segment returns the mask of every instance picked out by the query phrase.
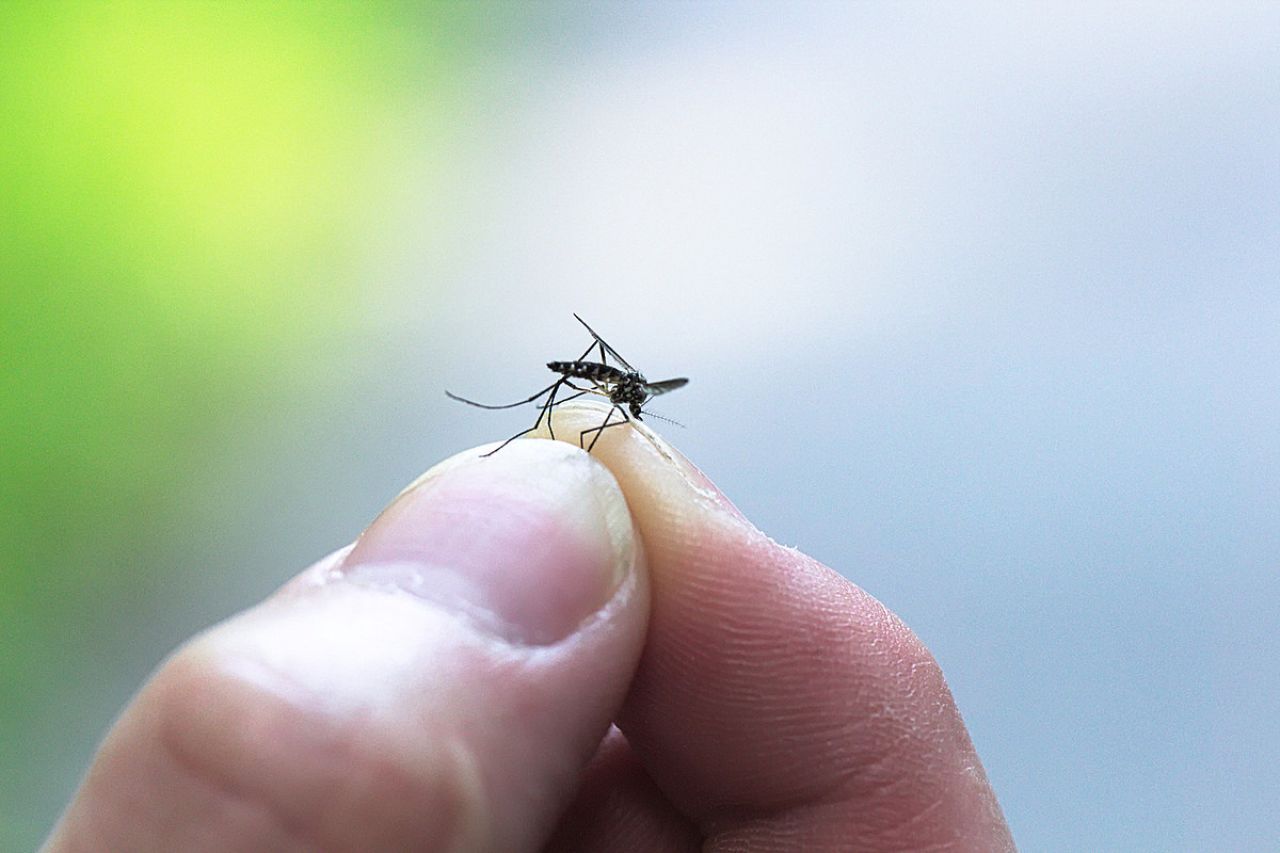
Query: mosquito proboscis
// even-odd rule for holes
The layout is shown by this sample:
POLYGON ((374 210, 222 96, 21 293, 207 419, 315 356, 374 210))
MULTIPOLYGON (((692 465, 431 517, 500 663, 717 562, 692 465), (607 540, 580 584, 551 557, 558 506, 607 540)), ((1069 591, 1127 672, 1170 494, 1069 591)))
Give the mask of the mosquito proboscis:
POLYGON ((446 391, 448 397, 466 404, 490 410, 513 408, 535 402, 546 396, 534 425, 512 436, 484 456, 492 455, 516 439, 538 429, 545 418, 551 438, 555 437, 551 414, 555 406, 586 395, 601 396, 609 400, 611 407, 602 425, 579 432, 579 445, 590 452, 606 429, 628 423, 632 419, 642 422, 643 408, 653 397, 670 392, 687 384, 689 379, 683 377, 651 382, 621 356, 575 313, 575 317, 593 338, 593 342, 579 358, 569 361, 550 361, 546 366, 560 377, 552 383, 527 399, 508 404, 490 405, 470 400, 446 391), (565 386, 575 392, 557 400, 557 395, 565 386), (599 349, 599 361, 588 360, 593 351, 599 349), (619 420, 612 420, 616 412, 623 417, 619 420), (589 445, 585 442, 588 435, 593 435, 589 445), (608 363, 609 358, 616 362, 616 366, 608 363), (589 386, 575 385, 574 380, 589 386))

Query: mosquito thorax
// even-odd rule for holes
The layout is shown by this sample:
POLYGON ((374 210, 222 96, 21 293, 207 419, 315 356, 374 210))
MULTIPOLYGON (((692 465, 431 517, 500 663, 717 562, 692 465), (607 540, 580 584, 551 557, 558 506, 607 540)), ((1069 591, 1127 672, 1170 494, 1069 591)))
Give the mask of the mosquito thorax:
POLYGON ((628 373, 621 378, 617 384, 619 393, 629 402, 634 399, 641 400, 645 397, 645 380, 643 376, 637 373, 628 373))
POLYGON ((614 403, 628 405, 634 413, 648 400, 647 384, 643 375, 636 372, 629 372, 622 376, 617 383, 611 396, 614 403))

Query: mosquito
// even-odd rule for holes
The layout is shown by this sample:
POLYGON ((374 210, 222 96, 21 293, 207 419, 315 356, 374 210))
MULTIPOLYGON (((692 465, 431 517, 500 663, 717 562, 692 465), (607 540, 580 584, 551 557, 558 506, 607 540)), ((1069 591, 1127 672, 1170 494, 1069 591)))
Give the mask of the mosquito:
POLYGON ((589 394, 605 397, 612 405, 602 425, 579 432, 579 445, 590 452, 606 429, 628 423, 631 419, 642 421, 643 408, 652 398, 684 386, 690 381, 684 377, 651 382, 621 356, 575 313, 575 317, 591 335, 594 341, 579 358, 571 361, 550 361, 546 366, 560 377, 552 384, 526 399, 511 404, 489 405, 470 400, 446 391, 449 398, 477 407, 492 410, 513 408, 537 401, 545 395, 538 418, 533 426, 514 435, 483 456, 492 455, 516 439, 538 429, 545 418, 551 438, 555 438, 551 414, 555 406, 589 394), (576 392, 557 400, 557 395, 565 386, 576 392), (599 362, 587 359, 595 349, 599 349, 599 362), (574 384, 574 380, 589 384, 590 388, 574 384), (609 357, 617 362, 618 366, 607 364, 609 357), (623 417, 619 420, 612 420, 616 412, 623 417), (590 444, 586 444, 587 435, 593 435, 590 444))

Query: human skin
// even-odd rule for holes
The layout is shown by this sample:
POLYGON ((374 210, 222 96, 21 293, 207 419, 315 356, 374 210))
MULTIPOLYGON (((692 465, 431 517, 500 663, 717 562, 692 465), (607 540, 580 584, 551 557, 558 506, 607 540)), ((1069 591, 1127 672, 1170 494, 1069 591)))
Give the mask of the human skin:
POLYGON ((478 448, 445 461, 400 495, 355 543, 306 570, 267 601, 195 637, 167 659, 117 720, 45 847, 46 851, 541 850, 585 851, 1014 850, 1000 809, 935 659, 897 617, 838 573, 758 532, 693 465, 641 426, 609 429, 589 456, 577 447, 577 433, 603 419, 596 406, 565 406, 555 420, 558 442, 522 439, 483 459, 478 448))

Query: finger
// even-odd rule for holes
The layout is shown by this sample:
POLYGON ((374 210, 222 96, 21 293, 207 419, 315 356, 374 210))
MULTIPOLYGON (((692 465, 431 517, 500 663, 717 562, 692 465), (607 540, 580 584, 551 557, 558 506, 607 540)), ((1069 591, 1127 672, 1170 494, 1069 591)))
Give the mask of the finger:
MULTIPOLYGON (((653 594, 649 633, 641 665, 618 724, 651 776, 676 807, 692 817, 718 850, 750 843, 765 849, 1006 849, 1012 846, 998 806, 938 666, 922 643, 879 602, 818 562, 773 542, 749 524, 697 469, 641 426, 606 431, 593 452, 612 469, 627 496, 646 546, 653 594)), ((556 433, 570 442, 604 417, 599 407, 574 406, 558 412, 556 433)))
POLYGON ((630 748, 621 732, 614 728, 604 740, 582 775, 577 797, 562 817, 552 838, 545 847, 546 853, 630 853, 634 851, 696 852, 702 849, 702 836, 684 815, 679 813, 651 779, 630 748))
POLYGON ((392 503, 337 565, 312 569, 271 600, 199 636, 165 663, 114 727, 50 844, 49 850, 531 850, 544 842, 623 698, 642 644, 648 600, 643 560, 624 499, 609 472, 579 449, 551 442, 520 442, 487 459, 472 451, 441 464, 392 503))

